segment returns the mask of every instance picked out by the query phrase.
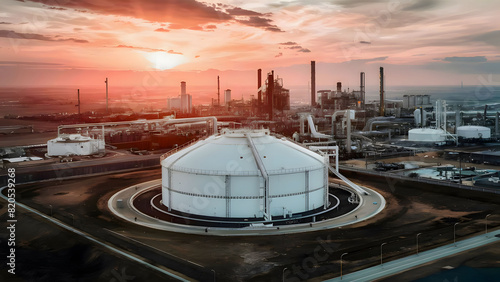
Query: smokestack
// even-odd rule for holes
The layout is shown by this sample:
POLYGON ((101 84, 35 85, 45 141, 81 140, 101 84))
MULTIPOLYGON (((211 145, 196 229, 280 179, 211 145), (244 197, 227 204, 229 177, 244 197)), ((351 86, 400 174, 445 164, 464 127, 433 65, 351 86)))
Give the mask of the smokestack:
POLYGON ((424 128, 425 126, 425 121, 426 119, 425 114, 423 108, 424 107, 420 107, 421 121, 421 128, 424 128))
POLYGON ((81 115, 80 108, 80 96, 79 89, 77 89, 78 104, 76 105, 78 108, 78 118, 80 118, 80 113, 81 115))
POLYGON ((380 104, 379 111, 380 111, 379 115, 381 116, 385 116, 385 106, 384 87, 384 71, 383 67, 380 67, 380 104))
POLYGON ((347 110, 346 111, 347 120, 346 125, 346 149, 347 153, 351 154, 351 110, 349 109, 347 110))
POLYGON ((260 89, 262 86, 262 70, 260 69, 258 69, 258 82, 257 80, 258 86, 257 84, 258 90, 258 112, 262 111, 261 110, 262 102, 262 91, 260 89))
POLYGON ((483 121, 484 125, 486 125, 487 116, 487 112, 488 106, 486 103, 484 110, 483 121))
POLYGON ((217 105, 220 106, 220 83, 219 76, 217 76, 218 90, 217 94, 218 93, 217 105))
POLYGON ((268 81, 267 90, 267 97, 269 116, 269 120, 273 120, 273 102, 274 82, 274 71, 270 71, 272 72, 268 74, 268 76, 267 83, 268 81))
POLYGON ((360 86, 361 98, 360 96, 362 103, 362 108, 364 111, 365 107, 365 74, 366 73, 362 72, 360 74, 360 86))
POLYGON ((316 92, 315 87, 315 61, 311 61, 311 105, 312 107, 316 105, 316 100, 315 96, 316 92))
POLYGON ((105 81, 106 87, 106 114, 108 114, 109 113, 108 108, 108 79, 107 77, 105 81))
POLYGON ((342 83, 341 82, 337 82, 337 92, 339 95, 342 91, 342 83))
POLYGON ((497 138, 499 135, 499 118, 500 116, 499 112, 496 112, 495 121, 495 131, 497 138))

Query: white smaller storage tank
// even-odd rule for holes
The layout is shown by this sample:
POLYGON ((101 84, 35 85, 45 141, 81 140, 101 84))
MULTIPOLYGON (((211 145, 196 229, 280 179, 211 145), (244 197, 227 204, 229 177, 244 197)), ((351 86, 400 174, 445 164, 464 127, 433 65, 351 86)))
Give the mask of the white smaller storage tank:
POLYGON ((481 126, 461 126, 457 128, 457 133, 458 137, 467 138, 465 139, 478 138, 490 138, 491 136, 491 131, 489 128, 481 126))
POLYGON ((441 142, 446 140, 446 133, 445 131, 441 129, 423 128, 416 128, 418 129, 413 129, 409 130, 408 136, 408 140, 412 141, 423 142, 441 142))

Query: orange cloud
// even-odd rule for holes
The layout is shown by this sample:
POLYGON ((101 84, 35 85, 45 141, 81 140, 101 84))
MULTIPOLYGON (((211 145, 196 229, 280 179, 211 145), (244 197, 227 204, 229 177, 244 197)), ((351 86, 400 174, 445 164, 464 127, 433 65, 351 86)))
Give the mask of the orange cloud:
MULTIPOLYGON (((69 1, 55 2, 50 4, 60 7, 51 7, 51 9, 68 8, 72 8, 78 11, 90 11, 100 14, 133 17, 161 23, 168 22, 184 29, 205 30, 200 27, 208 24, 229 22, 235 20, 236 16, 250 16, 247 20, 236 20, 243 24, 264 29, 270 31, 281 31, 281 29, 275 25, 271 24, 272 20, 266 18, 271 14, 264 14, 240 8, 227 5, 219 5, 204 3, 193 0, 171 0, 167 1, 161 0, 110 0, 106 1, 96 0, 80 0, 78 1, 69 1)), ((25 0, 45 4, 46 0, 25 0)))
POLYGON ((54 41, 58 42, 65 41, 70 41, 78 43, 88 43, 88 41, 86 40, 71 38, 57 38, 46 36, 41 34, 27 33, 21 33, 10 30, 0 30, 0 37, 15 39, 37 40, 44 41, 54 41))
POLYGON ((159 28, 154 30, 157 32, 170 32, 170 30, 163 28, 159 28))

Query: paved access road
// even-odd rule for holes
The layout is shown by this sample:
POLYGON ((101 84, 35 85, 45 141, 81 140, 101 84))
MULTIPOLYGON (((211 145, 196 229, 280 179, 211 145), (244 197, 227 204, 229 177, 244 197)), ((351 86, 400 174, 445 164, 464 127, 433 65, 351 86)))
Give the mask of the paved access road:
MULTIPOLYGON (((477 236, 457 242, 456 245, 452 244, 447 245, 433 249, 403 258, 365 269, 342 276, 342 281, 371 281, 395 274, 420 265, 461 252, 481 246, 500 242, 500 237, 494 237, 500 234, 498 231, 494 231, 487 234, 477 236)), ((326 281, 341 281, 340 276, 326 281)), ((344 259, 349 256, 347 254, 344 259)))

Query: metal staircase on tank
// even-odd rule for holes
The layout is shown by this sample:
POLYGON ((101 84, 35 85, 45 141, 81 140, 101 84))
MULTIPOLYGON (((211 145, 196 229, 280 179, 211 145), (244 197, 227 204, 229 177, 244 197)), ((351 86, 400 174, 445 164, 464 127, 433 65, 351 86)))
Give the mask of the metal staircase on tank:
POLYGON ((326 164, 331 172, 344 182, 347 186, 346 187, 349 192, 351 192, 351 195, 348 200, 351 203, 359 203, 361 199, 360 200, 360 195, 371 195, 367 191, 351 181, 340 173, 338 170, 338 153, 339 149, 338 146, 309 146, 309 149, 323 156, 326 164), (335 169, 330 163, 330 157, 335 155, 335 169))

